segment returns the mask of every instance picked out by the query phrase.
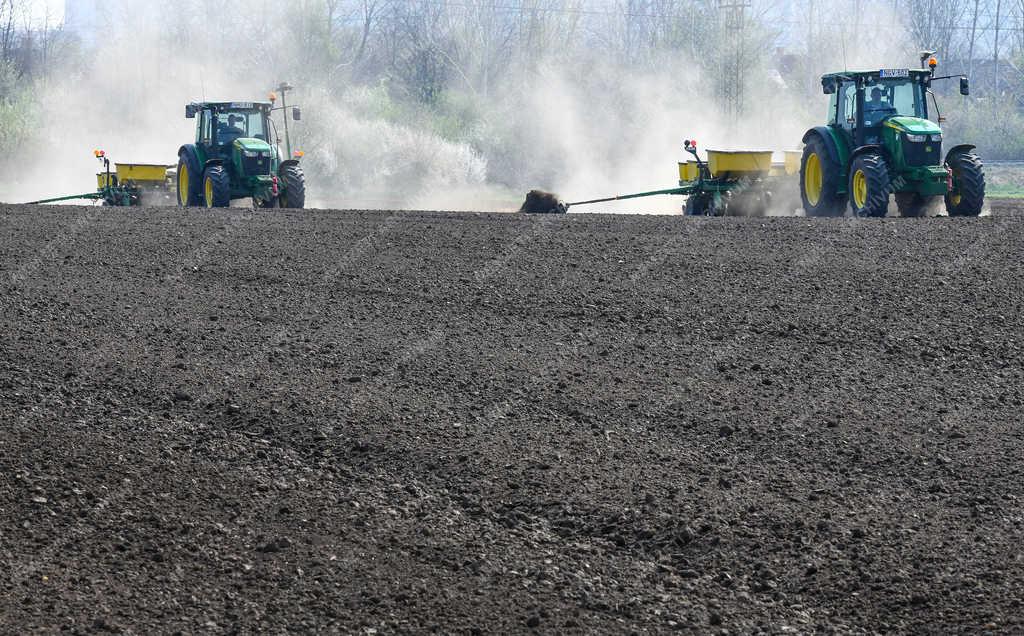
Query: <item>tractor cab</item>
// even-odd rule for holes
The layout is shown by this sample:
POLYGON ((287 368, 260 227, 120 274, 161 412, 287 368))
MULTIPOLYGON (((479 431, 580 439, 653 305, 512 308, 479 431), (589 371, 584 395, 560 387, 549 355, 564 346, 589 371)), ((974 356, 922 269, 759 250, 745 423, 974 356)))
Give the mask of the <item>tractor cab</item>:
POLYGON ((273 164, 279 160, 277 145, 271 146, 271 103, 232 102, 191 104, 186 109, 186 117, 196 117, 196 146, 207 159, 221 159, 232 178, 264 176, 270 177, 273 164))
POLYGON ((926 94, 931 75, 930 71, 903 69, 884 69, 879 71, 861 72, 851 72, 827 75, 822 78, 824 92, 831 95, 829 109, 829 125, 842 131, 853 147, 882 144, 883 128, 893 118, 898 126, 933 129, 935 125, 927 121, 929 116, 926 94))

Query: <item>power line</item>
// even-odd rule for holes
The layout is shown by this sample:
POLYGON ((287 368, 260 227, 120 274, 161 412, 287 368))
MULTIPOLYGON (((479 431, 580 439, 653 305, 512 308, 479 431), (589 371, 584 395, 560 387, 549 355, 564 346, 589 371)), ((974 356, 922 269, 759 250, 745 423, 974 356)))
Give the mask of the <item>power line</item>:
MULTIPOLYGON (((682 9, 676 13, 660 13, 623 10, 605 10, 568 7, 537 7, 491 3, 445 2, 443 6, 471 10, 488 10, 520 15, 547 14, 606 17, 632 19, 654 19, 673 20, 692 19, 692 8, 682 9)), ((872 24, 871 30, 895 33, 906 33, 916 30, 912 25, 888 24, 872 24)), ((825 19, 818 19, 817 24, 854 29, 864 29, 863 23, 825 19)), ((785 19, 772 17, 770 21, 770 25, 807 26, 809 21, 789 18, 785 19)), ((973 27, 964 25, 943 25, 934 27, 931 31, 971 31, 973 27)), ((1024 25, 1019 26, 1000 26, 1000 31, 1020 33, 1024 33, 1024 25)), ((353 17, 342 22, 362 22, 362 17, 353 17)), ((979 17, 994 19, 994 15, 990 13, 979 13, 979 17)), ((991 27, 973 29, 977 32, 982 33, 989 31, 991 27)), ((1023 16, 1002 16, 1019 18, 1023 16)))

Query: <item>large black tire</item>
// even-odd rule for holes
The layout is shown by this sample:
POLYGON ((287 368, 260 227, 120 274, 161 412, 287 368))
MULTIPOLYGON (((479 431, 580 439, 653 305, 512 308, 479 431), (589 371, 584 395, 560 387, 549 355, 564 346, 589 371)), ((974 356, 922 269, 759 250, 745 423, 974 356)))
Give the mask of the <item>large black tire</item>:
POLYGON ((199 168, 187 153, 182 153, 179 157, 176 180, 177 200, 179 206, 186 207, 195 207, 203 205, 202 194, 202 175, 199 168))
POLYGON ((814 134, 805 146, 801 163, 800 180, 801 199, 806 215, 810 217, 829 217, 842 216, 845 211, 847 196, 839 193, 843 178, 842 166, 832 160, 824 143, 818 136, 814 134))
POLYGON ((984 203, 986 185, 982 162, 979 156, 971 151, 953 153, 946 161, 953 174, 953 191, 945 196, 947 210, 950 216, 977 216, 981 213, 984 203))
POLYGON ((892 182, 887 162, 881 155, 875 152, 867 152, 856 157, 851 164, 848 188, 850 206, 854 216, 859 217, 883 217, 887 214, 890 197, 892 193, 892 182))
POLYGON ((298 164, 287 164, 280 169, 280 179, 283 186, 283 190, 279 198, 281 208, 289 208, 302 209, 305 205, 305 193, 304 174, 301 168, 298 164))
POLYGON ((231 195, 230 178, 225 168, 221 165, 212 165, 206 169, 203 180, 203 194, 204 202, 207 208, 230 207, 231 195))

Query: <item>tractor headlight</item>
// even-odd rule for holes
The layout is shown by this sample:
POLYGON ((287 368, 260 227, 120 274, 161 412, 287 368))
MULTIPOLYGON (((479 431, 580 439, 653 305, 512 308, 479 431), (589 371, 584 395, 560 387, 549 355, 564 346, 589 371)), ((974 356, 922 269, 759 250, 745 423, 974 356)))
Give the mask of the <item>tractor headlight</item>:
POLYGON ((927 135, 923 135, 911 134, 907 133, 906 137, 909 142, 916 143, 922 143, 927 141, 927 135))
POLYGON ((940 134, 935 134, 931 135, 930 140, 933 142, 941 142, 942 140, 942 135, 940 134))
POLYGON ((243 156, 247 158, 255 158, 259 156, 259 153, 254 151, 245 150, 244 152, 243 150, 243 156))

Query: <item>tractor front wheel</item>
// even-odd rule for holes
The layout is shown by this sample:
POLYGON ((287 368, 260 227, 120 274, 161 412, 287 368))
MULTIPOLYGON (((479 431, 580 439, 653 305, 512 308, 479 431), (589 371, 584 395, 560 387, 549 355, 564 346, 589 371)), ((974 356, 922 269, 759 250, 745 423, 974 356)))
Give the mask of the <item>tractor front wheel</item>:
POLYGON ((179 156, 177 172, 177 197, 178 205, 184 207, 194 207, 202 205, 201 186, 201 174, 198 169, 185 153, 179 156))
POLYGON ((820 137, 813 135, 804 148, 801 166, 800 179, 802 203, 807 217, 830 217, 841 216, 846 205, 846 195, 838 193, 842 179, 841 167, 831 159, 828 150, 820 137))
POLYGON ((977 216, 981 213, 984 202, 985 192, 985 177, 981 160, 974 152, 958 152, 948 158, 947 164, 952 171, 953 181, 953 189, 945 197, 946 207, 950 216, 977 216))
POLYGON ((229 207, 230 203, 230 179, 224 167, 220 165, 214 165, 207 168, 204 176, 203 183, 204 200, 207 208, 229 207))
POLYGON ((851 163, 848 191, 850 198, 850 203, 854 216, 861 217, 884 217, 887 213, 892 186, 887 163, 879 153, 869 152, 858 156, 851 163))
POLYGON ((300 166, 295 163, 290 163, 282 167, 280 171, 280 177, 283 187, 283 191, 280 196, 280 206, 283 208, 289 208, 302 209, 305 205, 305 193, 304 174, 300 166))

